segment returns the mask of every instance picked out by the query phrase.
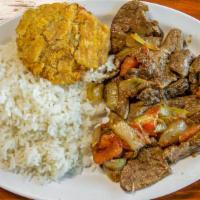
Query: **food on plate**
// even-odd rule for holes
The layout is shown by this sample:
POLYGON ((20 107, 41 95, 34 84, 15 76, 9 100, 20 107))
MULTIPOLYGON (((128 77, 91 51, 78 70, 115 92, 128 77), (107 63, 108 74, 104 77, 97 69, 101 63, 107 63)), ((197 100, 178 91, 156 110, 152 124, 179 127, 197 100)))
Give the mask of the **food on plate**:
POLYGON ((191 84, 191 86, 190 86, 193 93, 193 94, 197 94, 195 93, 199 90, 198 89, 200 82, 199 78, 200 68, 200 54, 193 62, 189 70, 189 80, 191 84))
POLYGON ((129 161, 128 162, 123 169, 121 173, 120 182, 121 187, 126 191, 131 192, 129 191, 134 191, 145 187, 150 185, 156 182, 170 174, 170 167, 167 162, 164 158, 162 149, 158 147, 150 147, 152 148, 147 148, 142 150, 139 154, 137 158, 129 161))
POLYGON ((174 145, 169 147, 164 150, 164 156, 170 164, 171 163, 175 163, 180 160, 188 156, 189 156, 194 153, 199 153, 200 149, 200 131, 196 132, 194 136, 187 141, 182 143, 179 145, 174 145))
POLYGON ((120 8, 113 20, 111 26, 111 52, 115 55, 114 62, 120 71, 103 82, 103 98, 107 106, 110 110, 109 118, 109 122, 103 124, 94 131, 98 130, 98 139, 96 136, 92 148, 94 162, 100 165, 105 174, 115 182, 119 182, 122 189, 129 192, 141 189, 157 182, 170 174, 172 164, 194 153, 198 153, 200 148, 199 138, 200 132, 200 83, 199 79, 200 67, 200 57, 195 58, 195 56, 188 48, 185 43, 182 31, 176 28, 170 30, 163 39, 163 32, 158 23, 148 18, 145 13, 149 8, 140 1, 134 0, 128 2, 120 8), (116 140, 106 142, 105 138, 116 138, 116 140), (95 152, 101 152, 100 159, 95 152), (105 143, 102 144, 103 139, 105 143))
POLYGON ((184 77, 188 76, 189 70, 189 66, 193 59, 193 56, 189 49, 184 49, 186 50, 177 51, 172 54, 170 58, 169 68, 173 71, 177 73, 182 77, 184 77))
POLYGON ((75 3, 71 4, 63 3, 55 3, 53 4, 48 4, 42 5, 37 8, 27 10, 22 17, 17 28, 17 43, 19 55, 24 64, 34 75, 38 75, 56 84, 70 84, 80 80, 84 72, 92 68, 96 69, 107 61, 110 44, 110 33, 109 28, 84 8, 75 3))
POLYGON ((183 32, 176 28, 170 29, 164 39, 164 34, 158 22, 149 18, 147 14, 148 6, 137 0, 132 0, 123 5, 119 10, 113 20, 110 29, 85 9, 77 4, 58 3, 41 5, 37 8, 27 10, 22 17, 16 30, 17 34, 16 40, 0 46, 0 126, 1 130, 0 145, 0 168, 34 178, 43 182, 57 180, 65 175, 77 174, 84 168, 96 163, 111 180, 120 183, 121 188, 128 192, 135 191, 151 185, 171 174, 171 165, 184 158, 200 151, 200 56, 196 57, 186 45, 183 32))
POLYGON ((33 178, 42 182, 57 180, 67 173, 75 174, 85 167, 91 165, 91 153, 90 149, 91 137, 91 130, 96 124, 101 123, 103 119, 106 120, 106 108, 103 103, 93 104, 88 101, 86 97, 86 93, 87 87, 86 82, 81 81, 71 85, 63 87, 53 84, 45 79, 36 77, 30 72, 26 68, 19 60, 17 54, 16 42, 12 41, 7 44, 0 46, 0 125, 1 129, 0 146, 0 168, 25 175, 33 178))
POLYGON ((125 47, 126 47, 126 40, 128 35, 132 33, 136 33, 143 37, 149 37, 151 36, 156 37, 160 37, 161 40, 163 36, 163 33, 159 26, 157 21, 149 20, 146 16, 145 14, 148 10, 148 6, 137 0, 133 0, 129 2, 122 6, 114 18, 111 27, 111 48, 113 53, 116 53, 120 51, 125 47))

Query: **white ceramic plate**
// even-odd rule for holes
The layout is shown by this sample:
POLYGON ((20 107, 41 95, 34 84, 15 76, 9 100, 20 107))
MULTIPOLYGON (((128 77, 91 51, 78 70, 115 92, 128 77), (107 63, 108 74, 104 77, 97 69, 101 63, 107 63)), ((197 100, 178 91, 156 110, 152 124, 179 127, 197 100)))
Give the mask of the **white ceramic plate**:
MULTIPOLYGON (((190 157, 181 161, 172 167, 172 175, 171 175, 154 185, 145 189, 129 194, 125 193, 120 187, 119 185, 112 182, 104 175, 99 172, 93 172, 87 169, 82 174, 72 178, 66 178, 58 183, 53 183, 43 186, 30 182, 24 177, 0 170, 0 187, 29 198, 51 200, 64 200, 68 199, 73 200, 109 200, 113 199, 118 200, 143 200, 155 198, 164 195, 168 194, 184 187, 200 179, 200 156, 194 157, 196 158, 190 157)), ((155 19, 159 21, 163 29, 166 31, 170 28, 175 27, 182 29, 186 37, 192 34, 192 42, 189 46, 195 54, 200 53, 200 21, 178 11, 169 8, 154 4, 148 3, 150 10, 150 15, 155 19)), ((80 1, 75 1, 80 3, 106 23, 110 24, 113 17, 116 13, 118 9, 126 0, 100 0, 96 1, 94 0, 80 1)), ((14 34, 16 25, 19 19, 17 18, 0 26, 0 43, 3 43, 9 40, 14 34)))

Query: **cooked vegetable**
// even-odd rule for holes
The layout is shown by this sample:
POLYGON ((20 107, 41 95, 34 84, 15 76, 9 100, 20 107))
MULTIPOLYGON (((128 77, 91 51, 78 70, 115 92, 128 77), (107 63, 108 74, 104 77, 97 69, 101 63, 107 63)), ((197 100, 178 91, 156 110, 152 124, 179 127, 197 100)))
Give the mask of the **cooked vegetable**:
POLYGON ((133 119, 131 123, 130 123, 132 127, 137 129, 138 130, 143 133, 144 132, 148 134, 150 136, 157 136, 157 133, 159 133, 165 130, 166 128, 166 123, 169 124, 175 119, 175 120, 181 117, 186 117, 186 114, 189 113, 185 110, 173 107, 171 107, 164 105, 155 105, 157 106, 153 106, 150 108, 142 115, 133 119), (158 122, 159 120, 159 124, 158 122))
POLYGON ((119 116, 115 113, 114 112, 110 112, 109 116, 109 120, 108 125, 110 129, 112 128, 114 124, 121 121, 122 120, 120 116, 119 116))
POLYGON ((103 90, 104 86, 103 84, 89 83, 87 87, 87 97, 90 101, 95 103, 99 102, 103 100, 103 90))
POLYGON ((159 112, 159 118, 163 120, 167 125, 169 125, 176 120, 182 118, 186 118, 188 113, 190 113, 187 110, 174 107, 170 107, 165 105, 163 105, 159 108, 161 108, 159 112))
POLYGON ((146 114, 144 114, 140 116, 135 118, 133 121, 133 123, 141 124, 142 125, 150 122, 155 120, 155 117, 152 115, 146 114))
POLYGON ((156 126, 156 122, 154 121, 153 121, 143 124, 143 129, 147 134, 148 132, 148 135, 152 136, 156 136, 157 134, 155 131, 156 126))
POLYGON ((95 128, 95 130, 93 131, 92 140, 92 146, 93 148, 96 144, 97 146, 98 141, 99 142, 101 135, 101 127, 99 127, 95 128))
POLYGON ((141 44, 134 39, 131 35, 128 35, 126 38, 126 46, 131 48, 135 48, 136 49, 141 47, 143 45, 141 44))
POLYGON ((147 115, 157 115, 161 110, 161 106, 157 105, 158 106, 153 106, 148 109, 145 113, 147 115))
POLYGON ((143 131, 149 135, 150 135, 154 136, 155 134, 154 129, 155 131, 156 125, 156 118, 153 117, 149 115, 143 115, 141 116, 136 118, 131 125, 133 127, 138 127, 136 126, 140 127, 140 132, 144 132, 143 131))
POLYGON ((166 105, 160 105, 159 110, 159 117, 169 117, 171 113, 170 114, 169 107, 166 105))
POLYGON ((183 132, 179 137, 179 141, 181 142, 185 142, 186 141, 190 138, 194 136, 196 133, 200 131, 200 125, 192 125, 194 126, 190 127, 183 132))
POLYGON ((132 151, 131 150, 131 149, 129 145, 126 141, 122 140, 122 145, 124 150, 132 151))
POLYGON ((187 110, 178 108, 176 107, 169 107, 170 114, 173 116, 179 117, 182 118, 186 118, 186 117, 189 112, 187 110))
POLYGON ((119 156, 122 152, 123 148, 122 147, 122 142, 119 137, 118 138, 115 134, 111 133, 112 134, 106 134, 102 135, 102 136, 99 142, 92 150, 94 162, 98 164, 103 164, 104 162, 112 159, 119 156))
MULTIPOLYGON (((142 116, 137 117, 132 121, 131 126, 134 127, 139 127, 140 132, 144 132, 151 136, 156 136, 157 134, 155 132, 155 127, 156 129, 158 114, 156 117, 155 113, 150 114, 150 109, 146 111, 145 114, 141 115, 142 116)), ((152 109, 151 111, 153 111, 152 109)))
POLYGON ((137 130, 137 133, 139 137, 143 140, 145 144, 150 144, 151 142, 150 137, 149 139, 149 135, 139 123, 132 123, 131 126, 133 129, 137 130))
POLYGON ((109 161, 104 162, 103 165, 107 168, 111 170, 121 170, 124 166, 126 163, 126 159, 122 158, 118 159, 114 159, 109 161))
POLYGON ((128 116, 128 121, 131 122, 132 122, 134 118, 139 116, 143 114, 144 114, 144 113, 148 108, 148 106, 145 106, 143 102, 140 101, 135 103, 130 104, 130 108, 128 116))
POLYGON ((125 152, 123 157, 127 159, 134 158, 135 156, 133 151, 127 151, 129 152, 125 152))
POLYGON ((120 95, 127 97, 132 97, 138 94, 138 92, 139 92, 150 85, 151 85, 151 82, 145 80, 140 78, 134 77, 131 78, 126 80, 120 81, 119 86, 119 91, 120 95))
POLYGON ((158 47, 153 44, 152 44, 148 42, 147 42, 136 33, 132 34, 131 35, 131 36, 134 40, 143 45, 149 49, 156 51, 160 50, 158 47))
POLYGON ((111 111, 105 132, 103 127, 101 131, 102 138, 97 136, 93 155, 97 163, 100 163, 106 174, 114 181, 120 181, 121 187, 127 191, 131 191, 145 187, 158 181, 170 173, 170 167, 167 158, 175 156, 169 153, 164 157, 164 151, 169 148, 172 153, 181 158, 192 154, 191 153, 199 151, 200 119, 200 58, 195 64, 195 71, 192 63, 193 57, 192 53, 184 47, 184 39, 182 31, 176 28, 169 31, 165 39, 159 34, 154 34, 160 32, 160 28, 156 25, 156 21, 146 21, 144 14, 147 7, 142 5, 139 0, 132 0, 121 8, 117 16, 114 20, 114 26, 112 26, 111 46, 111 52, 115 54, 115 58, 114 63, 120 72, 113 77, 104 81, 105 85, 104 95, 107 105, 111 111), (105 135, 110 132, 115 135, 116 139, 107 139, 105 135), (157 28, 150 34, 146 34, 146 27, 157 28), (143 14, 139 17, 134 18, 138 13, 143 14), (119 16, 123 17, 122 21, 119 16))
POLYGON ((177 143, 179 140, 179 136, 186 130, 187 126, 184 120, 176 120, 175 122, 171 123, 167 129, 163 132, 159 140, 159 145, 163 147, 169 146, 169 145, 177 143))
POLYGON ((124 76, 127 72, 128 70, 132 68, 136 68, 138 66, 138 62, 136 58, 132 57, 128 57, 130 56, 126 57, 121 66, 120 75, 120 76, 124 76))
POLYGON ((164 156, 170 164, 175 163, 180 160, 185 158, 193 154, 199 153, 200 151, 200 132, 197 132, 194 136, 185 142, 180 143, 182 144, 177 145, 173 145, 166 148, 165 148, 164 152, 164 156))
POLYGON ((166 130, 167 126, 165 122, 161 119, 158 119, 158 121, 154 131, 156 133, 160 133, 166 130))
POLYGON ((172 107, 165 105, 160 105, 159 110, 159 116, 162 117, 171 117, 169 116, 174 117, 172 116, 179 118, 185 118, 187 116, 188 112, 187 110, 178 108, 176 107, 172 107))
POLYGON ((118 87, 116 82, 108 82, 110 83, 106 84, 105 89, 105 100, 107 105, 110 109, 114 111, 114 109, 115 111, 118 105, 118 87))
POLYGON ((129 99, 124 96, 120 95, 119 95, 117 108, 114 110, 112 111, 115 111, 118 115, 124 119, 127 119, 129 111, 129 99))
POLYGON ((145 145, 144 141, 141 140, 138 136, 138 131, 130 127, 127 123, 123 121, 116 122, 118 123, 113 124, 112 129, 122 140, 126 141, 126 142, 135 153, 137 154, 138 150, 144 146, 145 145))
POLYGON ((118 86, 117 82, 113 82, 115 81, 111 82, 110 82, 106 85, 104 95, 105 93, 105 101, 110 110, 114 111, 115 112, 121 117, 124 119, 126 119, 128 115, 129 109, 129 99, 124 96, 120 95, 118 90, 118 86))
POLYGON ((149 108, 145 113, 146 114, 159 115, 159 117, 173 116, 180 117, 186 117, 186 116, 188 113, 188 111, 186 110, 174 107, 168 107, 170 106, 159 104, 161 105, 156 105, 149 108))
POLYGON ((138 52, 139 51, 135 48, 125 48, 117 54, 116 55, 115 57, 117 61, 120 61, 118 62, 122 63, 124 59, 128 56, 132 56, 137 54, 138 52))
POLYGON ((119 182, 120 180, 120 178, 121 170, 112 170, 108 168, 106 168, 103 164, 103 170, 108 177, 114 182, 119 182))

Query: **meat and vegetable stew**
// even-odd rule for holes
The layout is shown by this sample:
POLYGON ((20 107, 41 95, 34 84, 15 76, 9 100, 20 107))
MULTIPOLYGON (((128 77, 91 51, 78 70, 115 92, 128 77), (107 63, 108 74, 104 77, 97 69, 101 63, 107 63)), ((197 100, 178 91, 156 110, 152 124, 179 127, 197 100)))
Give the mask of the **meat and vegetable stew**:
POLYGON ((181 30, 174 28, 170 30, 164 39, 164 34, 157 21, 149 19, 146 15, 148 7, 137 0, 133 0, 121 7, 114 19, 111 26, 111 51, 115 56, 115 63, 120 72, 103 83, 94 85, 89 87, 89 91, 90 100, 98 101, 102 97, 110 110, 109 122, 98 127, 94 130, 92 149, 94 162, 100 165, 105 173, 115 182, 120 182, 121 187, 126 191, 134 191, 150 185, 160 180, 170 174, 170 165, 194 153, 200 151, 200 64, 200 56, 195 57, 189 49, 188 49, 181 30))

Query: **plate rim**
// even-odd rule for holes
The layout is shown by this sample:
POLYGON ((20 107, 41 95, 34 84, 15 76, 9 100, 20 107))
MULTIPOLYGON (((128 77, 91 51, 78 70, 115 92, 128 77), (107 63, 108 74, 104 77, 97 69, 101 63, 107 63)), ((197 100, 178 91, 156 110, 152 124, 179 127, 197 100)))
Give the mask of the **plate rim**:
MULTIPOLYGON (((168 6, 162 5, 161 4, 144 1, 141 1, 148 5, 154 6, 158 8, 161 7, 163 9, 172 11, 172 12, 183 16, 186 17, 191 20, 196 22, 200 27, 200 19, 198 19, 188 14, 176 9, 172 8, 168 6)), ((42 198, 37 196, 33 194, 31 195, 25 194, 21 192, 14 188, 8 186, 2 185, 0 182, 0 188, 1 188, 16 195, 20 195, 19 196, 31 199, 38 199, 42 200, 42 198)), ((22 13, 18 14, 14 17, 11 18, 4 21, 0 24, 0 29, 1 31, 1 27, 13 22, 16 20, 18 20, 22 15, 22 13)), ((197 181, 192 182, 192 183, 178 189, 173 192, 171 193, 173 193, 186 187, 196 182, 197 181)), ((77 0, 80 2, 88 2, 91 0, 77 0)), ((166 195, 160 195, 155 198, 158 198, 166 195)), ((76 2, 76 0, 73 0, 69 2, 71 3, 72 2, 76 2)), ((109 1, 117 2, 117 0, 111 0, 109 1)), ((95 0, 100 2, 102 1, 100 0, 95 0)), ((2 170, 6 172, 8 171, 4 170, 2 170)), ((199 180, 198 178, 197 182, 199 180)), ((52 3, 54 2, 49 2, 52 3)), ((124 0, 120 0, 122 1, 124 0)), ((10 173, 9 171, 8 173, 10 173)), ((170 192, 169 194, 171 194, 170 192)))

